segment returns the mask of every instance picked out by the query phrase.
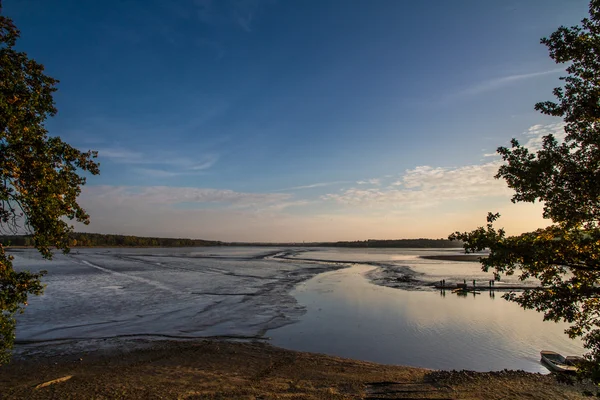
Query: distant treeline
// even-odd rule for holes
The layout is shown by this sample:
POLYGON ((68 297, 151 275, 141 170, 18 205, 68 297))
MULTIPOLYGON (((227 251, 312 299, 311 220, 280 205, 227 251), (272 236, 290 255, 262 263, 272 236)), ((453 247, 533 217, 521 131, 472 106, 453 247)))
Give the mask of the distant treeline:
MULTIPOLYGON (((172 238, 144 237, 125 235, 86 233, 70 233, 71 240, 70 247, 114 247, 189 247, 212 246, 218 246, 222 244, 221 242, 196 239, 172 238)), ((0 236, 0 242, 2 245, 19 246, 33 246, 34 242, 32 237, 28 235, 8 236, 0 236)))
POLYGON ((329 244, 329 246, 340 247, 359 247, 382 248, 451 248, 462 247, 462 242, 452 241, 445 239, 430 239, 420 238, 418 239, 409 239, 387 240, 377 240, 353 241, 345 241, 329 244))
MULTIPOLYGON (((71 233, 71 247, 190 247, 213 246, 269 246, 306 247, 342 247, 365 248, 452 248, 461 247, 463 243, 444 239, 424 239, 375 240, 328 242, 302 242, 282 243, 264 242, 260 243, 254 242, 224 242, 195 239, 173 238, 144 237, 125 235, 87 233, 71 233)), ((28 235, 5 235, 0 237, 0 244, 7 246, 34 246, 33 238, 28 235)))
POLYGON ((418 239, 377 240, 372 239, 361 241, 318 242, 299 242, 281 243, 263 242, 259 243, 253 242, 223 243, 223 245, 234 246, 280 246, 327 247, 342 247, 365 248, 455 248, 462 247, 462 242, 458 241, 452 241, 445 239, 429 239, 422 238, 418 239))

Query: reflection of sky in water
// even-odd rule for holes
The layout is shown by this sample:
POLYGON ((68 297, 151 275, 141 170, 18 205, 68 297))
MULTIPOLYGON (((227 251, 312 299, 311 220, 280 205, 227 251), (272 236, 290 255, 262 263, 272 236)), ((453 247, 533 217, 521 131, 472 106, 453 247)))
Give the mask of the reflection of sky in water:
MULTIPOLYGON (((314 248, 307 252, 302 252, 294 256, 299 259, 310 259, 327 261, 362 262, 371 262, 409 267, 420 275, 418 279, 430 282, 436 282, 444 279, 451 283, 466 279, 470 285, 473 279, 477 280, 479 285, 486 285, 487 281, 494 279, 491 269, 488 273, 481 270, 481 265, 477 262, 447 261, 424 259, 420 256, 447 255, 463 255, 464 251, 460 248, 440 249, 416 249, 394 248, 385 249, 381 248, 314 248)), ((509 276, 503 275, 500 282, 495 285, 510 284, 534 284, 538 281, 531 278, 521 282, 516 275, 509 276)))
MULTIPOLYGON (((477 285, 487 286, 487 282, 494 278, 492 270, 486 272, 482 271, 480 262, 456 262, 419 259, 412 261, 407 261, 400 264, 408 266, 414 271, 426 275, 419 278, 426 281, 435 282, 444 279, 449 282, 459 282, 466 278, 468 284, 471 285, 474 278, 477 282, 477 285)), ((501 280, 495 283, 496 287, 505 284, 522 284, 533 285, 538 281, 533 278, 529 278, 523 281, 519 280, 518 274, 509 276, 503 274, 501 280)))
POLYGON ((545 372, 539 361, 539 350, 550 349, 567 354, 582 354, 581 343, 569 340, 563 332, 566 325, 542 321, 542 315, 534 311, 521 309, 518 305, 507 302, 498 295, 493 299, 486 291, 479 295, 463 297, 447 292, 444 298, 439 292, 407 291, 376 286, 368 282, 362 274, 373 267, 355 266, 348 270, 330 272, 316 277, 299 286, 293 293, 301 304, 306 306, 308 310, 299 323, 287 326, 268 332, 275 345, 299 350, 318 352, 378 362, 445 369, 497 370, 506 368, 545 372))
POLYGON ((417 260, 422 255, 434 255, 463 254, 463 250, 455 248, 453 249, 415 249, 393 248, 313 248, 308 252, 304 252, 297 254, 297 258, 307 258, 328 261, 370 261, 377 262, 394 261, 417 260))

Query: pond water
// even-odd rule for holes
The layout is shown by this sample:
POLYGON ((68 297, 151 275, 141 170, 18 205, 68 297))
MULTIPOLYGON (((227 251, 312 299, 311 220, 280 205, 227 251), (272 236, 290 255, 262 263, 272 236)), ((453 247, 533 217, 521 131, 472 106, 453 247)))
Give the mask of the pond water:
POLYGON ((274 345, 297 350, 316 352, 382 363, 407 365, 438 369, 465 369, 483 371, 510 369, 521 369, 532 372, 549 372, 539 363, 539 352, 543 349, 550 349, 566 354, 582 354, 581 342, 569 340, 563 332, 567 325, 543 321, 542 315, 534 311, 522 309, 517 305, 484 291, 478 295, 459 296, 450 292, 402 290, 374 285, 364 275, 375 267, 357 265, 347 269, 324 273, 300 284, 292 293, 307 310, 298 323, 267 332, 274 345))

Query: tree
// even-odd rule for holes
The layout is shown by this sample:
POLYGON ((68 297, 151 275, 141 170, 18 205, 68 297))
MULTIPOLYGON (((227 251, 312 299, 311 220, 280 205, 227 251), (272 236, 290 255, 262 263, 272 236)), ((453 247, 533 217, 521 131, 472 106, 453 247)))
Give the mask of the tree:
POLYGON ((551 135, 544 136, 542 148, 534 153, 513 139, 510 148, 500 147, 497 151, 504 161, 495 178, 503 178, 514 191, 513 202, 543 202, 543 217, 552 220, 552 226, 516 236, 507 236, 503 229, 495 230, 494 225, 500 214, 488 214, 487 227, 481 227, 471 232, 455 232, 449 238, 463 240, 466 253, 489 249, 489 256, 481 260, 483 271, 493 270, 495 275, 520 273, 520 278, 536 277, 540 280, 541 288, 508 294, 504 297, 528 309, 535 309, 544 313, 544 320, 567 321, 571 326, 565 331, 571 338, 582 337, 585 346, 589 351, 586 356, 587 362, 581 372, 581 377, 590 377, 596 384, 600 383, 600 0, 591 0, 589 7, 589 18, 582 19, 582 26, 562 27, 540 42, 548 47, 550 56, 556 63, 565 64, 568 75, 560 78, 565 84, 552 91, 557 100, 537 103, 534 108, 547 115, 564 119, 566 136, 561 143, 551 135))
MULTIPOLYGON (((0 2, 0 230, 4 233, 30 233, 35 246, 45 258, 51 259, 53 247, 68 252, 69 234, 73 229, 68 221, 76 220, 85 224, 89 223, 89 216, 77 203, 77 198, 86 179, 77 173, 81 170, 95 175, 99 173, 98 165, 93 159, 97 157, 97 152, 82 152, 74 148, 57 137, 49 136, 44 124, 46 119, 57 114, 53 98, 58 81, 44 74, 44 67, 28 57, 26 53, 15 50, 15 45, 20 33, 11 20, 2 15, 2 7, 0 2)), ((44 287, 41 282, 44 272, 15 271, 12 264, 13 257, 5 253, 5 249, 0 244, 0 363, 8 361, 15 335, 15 314, 24 310, 29 295, 40 295, 44 287)))

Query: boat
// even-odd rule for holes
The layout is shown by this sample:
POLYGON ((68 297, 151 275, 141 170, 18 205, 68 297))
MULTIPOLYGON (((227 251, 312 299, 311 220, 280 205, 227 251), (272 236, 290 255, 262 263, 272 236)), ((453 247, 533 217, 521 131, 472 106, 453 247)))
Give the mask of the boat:
POLYGON ((554 372, 568 373, 572 373, 577 372, 577 368, 574 366, 569 364, 565 357, 558 353, 551 351, 544 350, 540 352, 541 356, 541 360, 545 365, 549 369, 554 372))
POLYGON ((576 367, 581 366, 579 365, 585 362, 585 360, 583 357, 579 356, 566 356, 565 359, 567 364, 572 365, 576 367))

